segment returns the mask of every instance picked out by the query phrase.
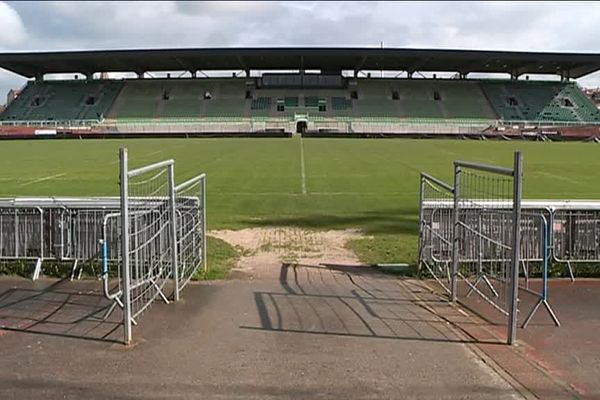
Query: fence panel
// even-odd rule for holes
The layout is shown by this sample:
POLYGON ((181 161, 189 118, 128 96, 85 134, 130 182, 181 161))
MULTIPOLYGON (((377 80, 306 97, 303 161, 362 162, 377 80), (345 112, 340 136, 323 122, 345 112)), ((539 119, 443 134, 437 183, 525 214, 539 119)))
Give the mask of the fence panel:
POLYGON ((38 207, 26 207, 13 206, 5 208, 0 208, 0 259, 32 259, 41 260, 44 256, 44 233, 43 210, 38 207))
POLYGON ((179 293, 186 285, 201 265, 205 270, 208 268, 206 260, 206 178, 205 174, 201 174, 175 187, 175 201, 177 217, 177 238, 178 260, 178 277, 176 299, 179 293))
MULTIPOLYGON (((551 202, 531 201, 525 204, 526 211, 522 212, 521 189, 521 153, 515 153, 513 169, 460 161, 455 162, 453 187, 429 175, 422 173, 420 182, 419 243, 419 267, 435 279, 449 295, 451 301, 466 301, 469 296, 477 295, 493 308, 507 317, 507 343, 512 344, 516 338, 517 311, 519 290, 527 292, 538 298, 524 320, 523 327, 527 326, 534 314, 543 306, 556 325, 560 324, 548 301, 548 266, 552 248, 550 230, 554 206, 551 202), (542 288, 537 291, 529 288, 529 262, 540 264, 542 274, 542 288), (523 279, 519 278, 519 265, 522 265, 523 279)), ((592 229, 586 226, 582 231, 588 236, 593 236, 592 229)))
POLYGON ((507 344, 513 344, 516 338, 519 257, 520 253, 521 189, 521 154, 516 152, 513 169, 460 161, 454 162, 454 230, 451 291, 451 299, 456 301, 459 296, 467 296, 475 292, 493 308, 508 316, 507 344), (501 206, 496 208, 489 207, 490 202, 501 206))
POLYGON ((121 219, 122 239, 121 243, 124 316, 125 334, 125 342, 129 343, 132 337, 131 328, 132 322, 151 305, 156 298, 160 297, 164 302, 169 303, 164 291, 166 283, 172 278, 177 283, 176 219, 175 214, 174 181, 174 160, 169 160, 132 170, 128 170, 127 149, 121 148, 120 154, 121 176, 121 219))
POLYGON ((450 295, 450 264, 452 260, 452 247, 453 229, 452 220, 453 209, 448 206, 452 204, 453 194, 453 188, 446 183, 422 172, 420 182, 420 195, 419 222, 420 226, 419 245, 419 268, 421 273, 428 274, 435 279, 446 292, 450 295))
POLYGON ((597 204, 588 204, 587 208, 570 209, 562 208, 554 209, 552 220, 553 261, 566 264, 568 272, 572 281, 574 281, 574 275, 572 263, 596 263, 600 262, 600 209, 597 208, 597 204))

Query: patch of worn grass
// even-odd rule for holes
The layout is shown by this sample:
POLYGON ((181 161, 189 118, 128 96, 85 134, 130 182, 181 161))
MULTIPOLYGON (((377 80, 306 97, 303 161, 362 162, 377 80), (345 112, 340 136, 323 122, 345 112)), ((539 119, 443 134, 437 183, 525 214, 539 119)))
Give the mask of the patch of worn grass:
POLYGON ((226 242, 220 239, 211 236, 207 236, 207 254, 208 268, 207 270, 199 269, 192 278, 194 280, 215 280, 226 279, 229 275, 231 268, 235 266, 235 264, 240 256, 240 251, 226 242))
POLYGON ((371 265, 383 263, 400 263, 415 264, 417 259, 417 252, 416 237, 410 234, 379 234, 381 235, 370 236, 352 239, 347 242, 346 247, 355 253, 361 262, 367 264, 371 265))

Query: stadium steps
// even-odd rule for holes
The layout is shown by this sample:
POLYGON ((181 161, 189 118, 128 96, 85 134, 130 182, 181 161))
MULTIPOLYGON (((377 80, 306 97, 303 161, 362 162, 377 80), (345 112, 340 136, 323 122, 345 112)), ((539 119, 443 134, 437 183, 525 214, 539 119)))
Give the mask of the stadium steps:
MULTIPOLYGON (((124 105, 127 100, 125 96, 121 94, 119 94, 113 102, 106 116, 110 119, 116 119, 119 114, 120 116, 120 113, 124 105)), ((123 91, 124 89, 120 90, 123 91)))
POLYGON ((500 115, 494 107, 492 102, 486 91, 482 87, 480 82, 477 82, 480 91, 484 97, 486 101, 486 109, 489 114, 494 116, 494 119, 500 119, 500 115))
POLYGON ((203 100, 203 101, 200 102, 200 113, 199 117, 202 118, 204 118, 206 115, 206 110, 207 102, 203 100))
POLYGON ((178 118, 199 118, 200 114, 202 90, 200 86, 192 80, 188 79, 180 81, 176 79, 169 79, 164 82, 162 90, 168 94, 169 98, 160 100, 163 104, 162 110, 159 115, 161 119, 178 118))
POLYGON ((165 109, 166 104, 166 100, 160 100, 162 101, 158 101, 155 112, 153 118, 158 119, 160 119, 165 109))
POLYGON ((327 96, 328 97, 325 97, 326 110, 324 114, 324 116, 328 118, 332 118, 333 116, 332 101, 331 97, 327 96))
POLYGON ((251 100, 249 99, 248 98, 245 102, 243 110, 243 116, 244 118, 248 118, 251 117, 251 100))
POLYGON ((105 113, 109 110, 116 97, 123 86, 121 82, 101 81, 101 82, 96 91, 92 94, 96 100, 95 105, 91 106, 86 105, 84 100, 82 112, 79 114, 80 119, 96 119, 105 117, 105 113))
POLYGON ((448 118, 450 117, 450 113, 447 108, 444 101, 435 101, 437 108, 438 106, 439 112, 443 118, 448 118))

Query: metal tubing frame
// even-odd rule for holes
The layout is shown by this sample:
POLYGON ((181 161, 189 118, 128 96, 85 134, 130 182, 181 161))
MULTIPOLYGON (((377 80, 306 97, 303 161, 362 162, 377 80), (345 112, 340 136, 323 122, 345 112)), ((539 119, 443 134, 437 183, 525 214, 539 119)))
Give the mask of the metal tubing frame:
POLYGON ((134 177, 143 174, 152 170, 161 168, 169 166, 174 164, 174 160, 172 159, 168 159, 170 160, 165 160, 160 162, 148 165, 135 169, 128 171, 127 172, 128 177, 134 177))
POLYGON ((107 223, 109 219, 119 217, 122 215, 119 213, 106 214, 103 220, 103 236, 101 245, 102 247, 102 259, 103 257, 102 266, 103 288, 105 298, 112 300, 116 300, 122 295, 123 291, 121 289, 115 293, 110 293, 109 288, 108 249, 108 244, 107 223))
POLYGON ((424 240, 423 236, 424 232, 423 226, 423 209, 422 205, 424 197, 424 189, 425 179, 432 178, 422 172, 421 172, 420 176, 419 185, 419 227, 418 250, 417 255, 418 253, 417 273, 419 277, 420 275, 422 263, 423 241, 424 240))
POLYGON ((174 285, 173 300, 175 301, 179 301, 179 272, 178 261, 177 238, 177 219, 175 199, 174 163, 167 163, 168 175, 169 205, 169 209, 171 224, 170 223, 171 239, 171 248, 172 276, 174 285))
POLYGON ((508 176, 514 176, 515 171, 509 168, 497 166, 478 163, 458 160, 454 162, 455 167, 461 167, 497 174, 508 176))
MULTIPOLYGON (((443 261, 437 260, 433 253, 433 249, 431 245, 427 246, 424 245, 424 235, 427 230, 430 235, 437 237, 440 241, 444 242, 450 246, 452 246, 452 238, 448 239, 445 238, 430 228, 425 222, 424 211, 425 184, 430 181, 429 185, 433 187, 436 186, 453 194, 454 189, 448 184, 426 173, 421 172, 420 177, 420 187, 419 196, 420 200, 419 205, 419 220, 418 263, 419 273, 424 265, 432 276, 450 296, 450 290, 447 285, 443 283, 433 270, 432 266, 423 258, 427 248, 430 250, 429 259, 436 263, 446 263, 446 272, 448 272, 448 260, 443 261)), ((437 209, 433 209, 433 212, 428 216, 433 220, 433 215, 437 209)), ((448 281, 450 282, 450 278, 448 274, 448 281)))
POLYGON ((202 237, 203 239, 201 253, 203 268, 206 272, 208 269, 208 262, 206 257, 207 253, 206 246, 206 231, 207 227, 206 218, 206 174, 202 173, 178 185, 174 189, 175 193, 185 189, 198 182, 202 182, 202 199, 200 199, 202 207, 202 237))
POLYGON ((538 300, 525 319, 521 327, 525 329, 542 304, 545 308, 556 326, 560 328, 560 322, 553 310, 548 301, 548 261, 550 257, 550 250, 548 245, 549 239, 549 223, 543 215, 541 217, 541 223, 544 229, 543 240, 543 246, 544 256, 542 266, 542 292, 539 296, 538 300))
POLYGON ((518 283, 519 273, 520 241, 520 234, 522 183, 522 154, 518 150, 514 155, 513 188, 513 234, 511 272, 511 295, 509 299, 510 303, 509 308, 509 316, 507 332, 507 345, 513 345, 516 341, 517 318, 518 304, 518 293, 519 287, 518 283))
POLYGON ((188 187, 201 180, 206 178, 206 175, 207 174, 203 173, 190 179, 176 186, 175 186, 174 190, 176 191, 180 191, 188 187))
POLYGON ((207 216, 206 207, 206 175, 202 174, 202 200, 202 233, 203 237, 202 250, 202 260, 204 264, 204 270, 208 272, 207 248, 207 238, 206 234, 207 226, 206 214, 207 216))
POLYGON ((437 185, 449 191, 449 192, 453 192, 454 188, 448 184, 441 180, 433 176, 423 172, 421 172, 421 180, 428 180, 433 182, 437 185))
POLYGON ((452 265, 450 289, 450 302, 455 303, 457 299, 457 285, 459 261, 459 242, 458 244, 459 236, 459 208, 460 198, 461 164, 454 162, 454 189, 453 193, 454 201, 453 222, 452 246, 452 265))
POLYGON ((124 344, 130 344, 132 337, 132 319, 130 281, 129 258, 129 238, 128 181, 129 175, 128 170, 128 156, 126 147, 121 147, 119 152, 120 160, 120 188, 121 224, 122 236, 121 234, 122 260, 121 266, 122 270, 123 306, 124 344))

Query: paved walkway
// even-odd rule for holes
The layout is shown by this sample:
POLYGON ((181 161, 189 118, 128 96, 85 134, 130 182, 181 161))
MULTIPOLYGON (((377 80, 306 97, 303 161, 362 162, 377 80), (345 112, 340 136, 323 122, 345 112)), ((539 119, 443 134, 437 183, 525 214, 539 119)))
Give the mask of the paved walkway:
POLYGON ((98 294, 95 282, 62 282, 44 281, 34 284, 26 280, 0 279, 0 323, 9 329, 0 330, 0 399, 61 398, 111 399, 214 398, 399 399, 520 399, 525 392, 472 351, 470 340, 431 310, 447 307, 439 298, 424 290, 420 283, 388 276, 367 268, 338 266, 327 267, 282 265, 274 276, 255 279, 248 277, 221 282, 193 284, 186 288, 181 303, 167 305, 156 304, 141 319, 134 331, 135 345, 128 347, 109 341, 120 338, 121 330, 98 320, 107 304, 98 294))

